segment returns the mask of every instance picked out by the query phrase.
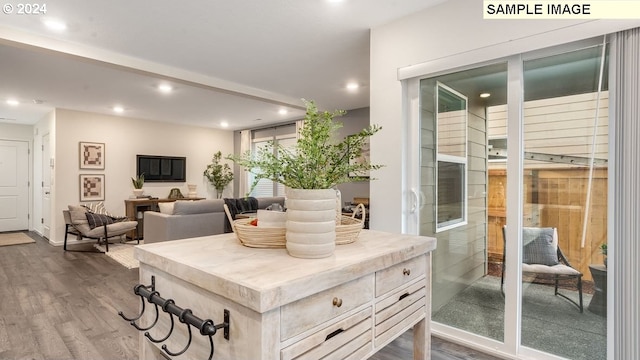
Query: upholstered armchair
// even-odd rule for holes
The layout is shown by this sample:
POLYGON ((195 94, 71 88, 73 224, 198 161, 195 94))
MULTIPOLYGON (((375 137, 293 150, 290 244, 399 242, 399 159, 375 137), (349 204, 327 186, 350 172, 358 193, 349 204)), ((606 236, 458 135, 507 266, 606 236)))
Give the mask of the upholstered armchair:
POLYGON ((104 241, 106 252, 108 252, 108 239, 110 238, 126 236, 126 233, 137 230, 137 221, 131 221, 125 217, 121 218, 114 217, 106 214, 102 214, 91 211, 86 206, 69 205, 67 210, 63 210, 63 214, 65 221, 65 235, 63 247, 65 251, 75 251, 67 249, 67 240, 69 234, 76 236, 76 240, 89 239, 96 239, 99 245, 104 241))

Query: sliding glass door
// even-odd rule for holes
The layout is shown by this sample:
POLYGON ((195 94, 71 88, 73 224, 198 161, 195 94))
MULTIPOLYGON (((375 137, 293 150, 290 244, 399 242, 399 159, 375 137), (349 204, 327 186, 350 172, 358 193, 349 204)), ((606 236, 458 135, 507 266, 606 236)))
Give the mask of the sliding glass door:
POLYGON ((607 189, 608 107, 606 50, 594 40, 521 55, 461 70, 407 81, 409 115, 412 122, 408 129, 408 148, 410 167, 407 171, 408 187, 415 194, 407 200, 407 231, 438 238, 438 246, 433 255, 433 274, 432 315, 434 331, 499 353, 533 358, 606 359, 606 270, 602 250, 607 241, 607 189))
MULTIPOLYGON (((540 57, 533 57, 523 62, 524 106, 523 110, 524 136, 523 173, 521 179, 524 191, 522 255, 523 259, 522 296, 522 345, 571 359, 606 359, 606 280, 607 272, 600 246, 607 243, 608 94, 606 51, 601 45, 540 57), (552 238, 545 238, 541 229, 553 229, 546 231, 552 238)), ((516 242, 509 240, 508 245, 515 246, 516 242)))
POLYGON ((425 199, 420 214, 420 234, 437 237, 439 245, 433 255, 433 320, 448 326, 502 341, 504 336, 504 298, 500 292, 493 291, 500 282, 498 266, 490 262, 491 258, 500 258, 501 242, 497 240, 496 222, 503 222, 504 210, 496 214, 498 204, 493 204, 487 194, 489 188, 487 143, 489 126, 487 109, 491 106, 506 103, 506 64, 502 63, 420 80, 420 155, 421 182, 420 191, 425 199))

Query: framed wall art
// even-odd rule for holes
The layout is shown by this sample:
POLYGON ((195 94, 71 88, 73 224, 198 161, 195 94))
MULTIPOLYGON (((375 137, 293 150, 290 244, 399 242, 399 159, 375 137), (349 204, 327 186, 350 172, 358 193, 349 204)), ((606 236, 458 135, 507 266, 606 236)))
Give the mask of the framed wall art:
POLYGON ((90 169, 105 170, 105 143, 83 142, 79 142, 79 159, 80 169, 90 169))
POLYGON ((80 174, 80 202, 93 201, 103 201, 105 198, 105 174, 80 174))

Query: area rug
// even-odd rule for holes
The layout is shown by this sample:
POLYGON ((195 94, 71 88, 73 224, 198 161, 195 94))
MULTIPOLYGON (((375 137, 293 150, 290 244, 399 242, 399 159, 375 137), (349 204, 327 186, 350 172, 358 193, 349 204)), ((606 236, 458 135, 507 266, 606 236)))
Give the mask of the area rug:
POLYGON ((0 246, 16 245, 21 244, 35 243, 35 240, 31 238, 27 235, 21 232, 13 232, 9 233, 0 233, 0 246))
MULTIPOLYGON (((137 245, 137 241, 132 241, 125 243, 109 243, 109 251, 104 254, 111 258, 123 266, 129 269, 139 268, 139 261, 134 258, 134 246, 137 245)), ((104 245, 93 244, 95 248, 103 252, 106 250, 104 245)), ((140 244, 143 244, 143 241, 140 241, 140 244)))

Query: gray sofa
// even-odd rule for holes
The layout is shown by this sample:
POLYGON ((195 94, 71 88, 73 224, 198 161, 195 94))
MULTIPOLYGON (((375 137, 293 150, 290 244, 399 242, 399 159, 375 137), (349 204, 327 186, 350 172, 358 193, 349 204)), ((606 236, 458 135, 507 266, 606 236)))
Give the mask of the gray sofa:
MULTIPOLYGON (((145 244, 164 241, 220 234, 225 233, 225 222, 226 216, 224 209, 225 199, 206 199, 208 200, 190 201, 176 201, 173 205, 173 209, 172 213, 165 213, 148 211, 144 213, 143 231, 145 244)), ((274 203, 278 203, 284 206, 284 197, 267 197, 263 198, 257 198, 257 209, 263 209, 274 203)))

